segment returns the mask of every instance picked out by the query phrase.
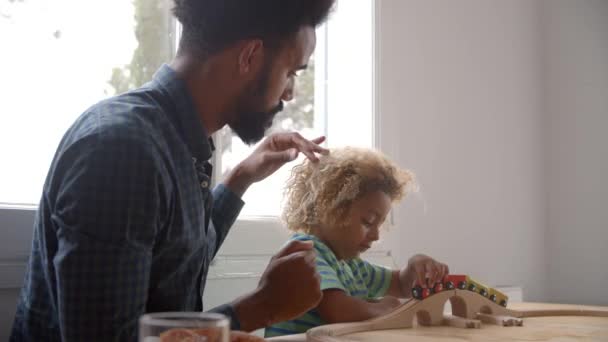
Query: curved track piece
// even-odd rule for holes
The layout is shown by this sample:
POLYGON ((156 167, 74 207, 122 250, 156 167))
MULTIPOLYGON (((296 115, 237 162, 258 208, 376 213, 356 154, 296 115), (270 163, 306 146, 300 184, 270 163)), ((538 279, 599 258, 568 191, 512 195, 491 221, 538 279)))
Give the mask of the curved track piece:
POLYGON ((520 306, 520 310, 516 311, 520 316, 521 318, 536 317, 546 317, 569 316, 596 317, 608 317, 608 307, 575 305, 569 304, 555 304, 533 303, 522 303, 520 306), (542 305, 542 309, 535 308, 539 305, 542 305))

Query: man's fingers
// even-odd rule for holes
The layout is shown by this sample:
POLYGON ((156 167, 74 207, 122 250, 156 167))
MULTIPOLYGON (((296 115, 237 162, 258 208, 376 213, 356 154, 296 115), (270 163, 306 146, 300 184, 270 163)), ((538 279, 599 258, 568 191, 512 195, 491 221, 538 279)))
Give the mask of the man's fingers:
POLYGON ((301 151, 309 160, 315 163, 319 161, 318 157, 313 153, 315 152, 305 151, 301 151))
POLYGON ((307 251, 304 257, 306 262, 308 263, 315 264, 316 258, 316 254, 315 252, 311 250, 312 251, 307 251))
POLYGON ((325 155, 329 154, 329 150, 319 145, 321 143, 325 140, 325 137, 323 136, 316 138, 310 141, 300 136, 303 147, 308 149, 309 151, 325 155))
POLYGON ((318 158, 314 153, 324 154, 328 154, 330 151, 318 145, 314 140, 323 141, 326 137, 321 137, 314 139, 310 141, 304 138, 299 134, 296 133, 291 136, 293 144, 310 160, 313 162, 318 162, 318 158))
POLYGON ((316 138, 315 138, 310 141, 314 142, 316 144, 320 144, 326 140, 326 137, 325 136, 321 136, 316 138))
POLYGON ((313 147, 315 152, 316 152, 320 154, 325 155, 329 154, 329 150, 319 145, 320 144, 326 140, 326 138, 325 136, 321 136, 314 139, 311 141, 314 143, 313 147))
POLYGON ((296 159, 298 155, 298 150, 294 148, 291 148, 284 151, 276 152, 267 152, 267 153, 265 157, 265 161, 269 163, 286 163, 292 161, 296 159))
POLYGON ((305 275, 311 275, 313 276, 306 281, 313 280, 316 284, 320 283, 320 278, 316 271, 316 253, 313 248, 313 250, 300 250, 280 257, 274 260, 287 265, 287 269, 297 272, 300 276, 305 275))
POLYGON ((312 241, 302 241, 292 240, 283 247, 275 256, 275 257, 279 258, 299 251, 307 251, 312 250, 314 245, 312 241))
POLYGON ((299 152, 303 153, 307 158, 313 162, 318 162, 318 157, 314 154, 317 153, 323 155, 329 154, 329 150, 318 145, 324 141, 327 137, 321 136, 311 140, 306 139, 296 132, 291 132, 289 133, 281 133, 273 135, 269 138, 268 143, 272 150, 279 152, 292 148, 295 148, 299 152))
POLYGON ((315 258, 316 260, 316 255, 314 251, 310 250, 303 250, 305 251, 300 250, 281 257, 284 260, 289 260, 302 258, 305 263, 310 264, 314 264, 315 258))

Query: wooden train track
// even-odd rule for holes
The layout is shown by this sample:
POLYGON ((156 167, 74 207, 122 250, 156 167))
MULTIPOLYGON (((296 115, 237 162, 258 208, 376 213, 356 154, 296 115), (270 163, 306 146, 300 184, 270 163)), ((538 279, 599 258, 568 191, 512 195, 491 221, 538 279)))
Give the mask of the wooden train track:
MULTIPOLYGON (((423 326, 448 326, 464 328, 480 328, 482 324, 490 324, 502 327, 511 327, 506 329, 519 329, 516 327, 525 325, 524 318, 541 317, 573 316, 606 318, 604 322, 608 323, 608 308, 567 305, 543 305, 541 309, 512 310, 499 305, 476 293, 466 290, 454 289, 437 293, 423 300, 410 300, 387 315, 363 322, 332 324, 310 329, 305 336, 308 342, 343 342, 347 335, 363 332, 382 331, 393 329, 403 329, 414 328, 416 324, 423 326), (452 310, 452 315, 445 315, 444 306, 447 301, 451 302, 452 310)), ((608 334, 608 325, 604 333, 608 334)))

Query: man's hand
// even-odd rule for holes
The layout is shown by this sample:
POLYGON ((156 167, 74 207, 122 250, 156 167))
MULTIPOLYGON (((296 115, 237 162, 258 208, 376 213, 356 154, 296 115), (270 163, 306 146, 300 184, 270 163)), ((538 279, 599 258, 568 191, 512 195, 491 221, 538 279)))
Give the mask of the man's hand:
POLYGON ((409 292, 413 286, 417 283, 424 288, 428 285, 433 286, 436 282, 440 282, 443 278, 445 276, 449 274, 449 269, 447 265, 437 261, 430 257, 422 254, 417 254, 410 258, 406 267, 400 271, 399 277, 402 291, 406 297, 410 296, 409 292))
POLYGON ((272 258, 259 283, 258 287, 253 293, 238 300, 234 303, 235 310, 241 324, 241 329, 245 331, 252 331, 279 322, 295 318, 316 307, 322 298, 322 292, 320 288, 320 279, 316 272, 315 261, 316 255, 314 251, 312 242, 291 241, 272 258))
POLYGON ((225 180, 225 185, 239 196, 242 196, 249 186, 253 183, 260 181, 264 179, 273 173, 286 163, 295 160, 299 153, 303 153, 307 158, 314 162, 318 161, 316 154, 328 154, 330 151, 318 145, 325 140, 325 136, 310 140, 303 138, 299 133, 289 132, 291 133, 280 133, 271 135, 267 138, 245 159, 234 168, 225 180))

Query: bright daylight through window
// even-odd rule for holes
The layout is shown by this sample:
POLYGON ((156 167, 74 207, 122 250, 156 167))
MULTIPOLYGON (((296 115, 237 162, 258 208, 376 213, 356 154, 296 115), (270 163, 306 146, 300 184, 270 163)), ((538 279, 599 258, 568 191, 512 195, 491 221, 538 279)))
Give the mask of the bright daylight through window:
MULTIPOLYGON (((50 162, 64 132, 85 109, 100 100, 137 87, 149 80, 160 65, 170 60, 174 53, 178 29, 170 13, 172 0, 95 0, 80 1, 58 0, 0 0, 0 44, 3 48, 0 58, 0 95, 0 151, 3 160, 0 181, 0 205, 37 205, 50 162)), ((372 88, 372 0, 348 1, 339 2, 327 25, 322 26, 317 33, 317 47, 306 71, 301 72, 296 81, 295 97, 275 119, 271 132, 294 130, 309 138, 327 134, 329 147, 349 144, 371 147, 373 127, 372 88)), ((264 182, 253 185, 245 196, 246 205, 240 217, 266 217, 279 215, 283 185, 291 169, 292 163, 264 182)), ((214 162, 219 180, 254 147, 246 146, 226 128, 214 136, 218 150, 214 162)))

